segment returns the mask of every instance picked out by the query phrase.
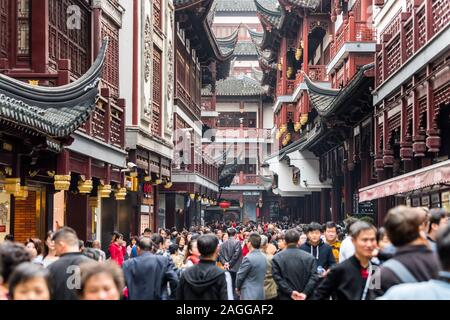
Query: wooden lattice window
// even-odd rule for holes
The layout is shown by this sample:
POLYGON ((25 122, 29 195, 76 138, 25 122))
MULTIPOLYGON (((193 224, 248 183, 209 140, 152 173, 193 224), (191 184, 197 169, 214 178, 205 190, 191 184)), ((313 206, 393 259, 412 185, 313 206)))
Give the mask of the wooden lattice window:
POLYGON ((30 0, 17 0, 17 56, 29 56, 30 54, 30 0))
POLYGON ((153 18, 154 26, 162 30, 162 4, 161 6, 162 1, 160 0, 153 0, 153 18))
POLYGON ((159 136, 161 135, 162 98, 162 54, 160 50, 156 47, 154 47, 153 54, 153 98, 152 121, 152 133, 159 136))
POLYGON ((109 44, 107 54, 105 59, 105 63, 103 73, 103 79, 106 84, 111 88, 113 97, 118 99, 119 93, 119 29, 113 22, 106 18, 102 18, 102 37, 109 37, 109 44))
POLYGON ((90 54, 91 12, 89 5, 85 0, 49 0, 49 64, 52 69, 57 70, 57 61, 61 59, 71 59, 71 72, 74 77, 79 77, 85 73, 91 64, 90 54), (68 21, 68 8, 74 8, 72 12, 69 9, 70 17, 74 20, 68 21))
POLYGON ((9 0, 0 0, 0 58, 6 58, 8 57, 9 47, 9 30, 8 26, 9 22, 8 16, 9 18, 9 0))

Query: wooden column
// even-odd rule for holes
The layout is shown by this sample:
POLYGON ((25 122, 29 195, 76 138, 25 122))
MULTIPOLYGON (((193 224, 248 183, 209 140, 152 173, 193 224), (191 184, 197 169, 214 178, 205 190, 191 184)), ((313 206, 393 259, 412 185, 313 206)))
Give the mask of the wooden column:
POLYGON ((36 0, 30 1, 31 17, 30 39, 31 65, 34 72, 39 73, 44 73, 48 72, 49 56, 49 32, 48 34, 49 26, 49 9, 48 0, 36 0))

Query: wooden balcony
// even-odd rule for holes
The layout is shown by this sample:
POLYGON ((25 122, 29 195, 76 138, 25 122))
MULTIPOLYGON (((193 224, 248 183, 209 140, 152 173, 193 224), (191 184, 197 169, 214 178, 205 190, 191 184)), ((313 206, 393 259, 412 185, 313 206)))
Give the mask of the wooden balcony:
POLYGON ((240 186, 245 185, 256 186, 264 184, 261 178, 260 175, 252 174, 248 174, 241 172, 234 177, 234 178, 232 182, 232 185, 240 185, 240 186))
POLYGON ((438 33, 447 27, 450 21, 450 7, 447 0, 425 0, 423 1, 410 1, 407 12, 403 12, 400 17, 400 28, 393 34, 384 34, 381 40, 381 44, 377 47, 375 75, 377 88, 398 70, 428 42, 438 33))
POLYGON ((330 48, 330 61, 334 58, 345 43, 350 42, 374 42, 376 39, 376 34, 374 29, 370 27, 366 21, 355 21, 354 17, 350 15, 349 19, 344 21, 342 26, 337 31, 333 42, 330 48))
POLYGON ((195 100, 183 86, 180 81, 177 81, 176 90, 176 94, 175 99, 177 99, 181 100, 184 105, 193 113, 199 117, 201 116, 201 109, 199 103, 195 100))

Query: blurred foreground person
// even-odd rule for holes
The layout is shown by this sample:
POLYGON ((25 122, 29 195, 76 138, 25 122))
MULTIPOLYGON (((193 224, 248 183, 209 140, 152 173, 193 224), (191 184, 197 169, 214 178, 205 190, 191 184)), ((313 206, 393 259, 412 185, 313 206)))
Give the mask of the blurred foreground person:
POLYGON ((198 264, 187 269, 182 273, 177 291, 177 300, 228 300, 229 297, 232 296, 232 292, 228 292, 225 271, 216 266, 219 250, 219 241, 216 236, 209 234, 200 236, 197 240, 197 245, 201 256, 198 264))
POLYGON ((437 251, 442 268, 443 271, 440 271, 437 279, 432 279, 426 282, 401 284, 394 286, 388 290, 384 296, 379 299, 386 300, 450 300, 450 226, 447 226, 439 231, 436 239, 437 251))
POLYGON ((22 263, 16 268, 11 276, 9 283, 9 289, 11 300, 51 300, 49 280, 50 272, 42 266, 34 263, 22 263))
POLYGON ((414 208, 403 206, 399 206, 390 210, 385 219, 385 227, 387 235, 392 243, 396 248, 396 252, 394 256, 383 264, 377 271, 374 276, 379 278, 379 287, 376 291, 376 295, 381 296, 390 288, 397 284, 426 281, 437 277, 439 269, 438 261, 436 256, 429 247, 426 236, 422 231, 422 226, 427 219, 426 212, 419 208, 414 208))
POLYGON ((16 267, 25 262, 31 262, 31 255, 24 245, 17 243, 8 241, 4 243, 0 244, 0 300, 7 300, 9 292, 9 280, 16 267))
POLYGON ((69 227, 64 227, 55 232, 52 238, 55 244, 56 255, 60 258, 48 267, 52 281, 52 287, 51 291, 53 300, 77 300, 77 291, 79 284, 80 269, 79 267, 82 263, 91 261, 91 259, 82 254, 79 250, 79 242, 75 230, 69 227))
POLYGON ((112 262, 101 263, 92 261, 84 264, 81 267, 81 287, 79 291, 79 296, 81 300, 120 300, 122 291, 124 287, 124 279, 122 271, 118 265, 112 262))

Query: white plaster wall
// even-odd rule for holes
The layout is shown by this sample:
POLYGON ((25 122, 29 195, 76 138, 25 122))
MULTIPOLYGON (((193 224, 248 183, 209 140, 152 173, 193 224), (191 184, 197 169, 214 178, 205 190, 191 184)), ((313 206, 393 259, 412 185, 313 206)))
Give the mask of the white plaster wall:
POLYGON ((126 126, 132 126, 132 104, 133 64, 133 2, 128 0, 120 0, 120 3, 125 9, 122 20, 122 27, 119 31, 119 35, 120 39, 119 44, 119 69, 120 77, 119 81, 120 91, 120 96, 126 99, 126 126))
POLYGON ((274 127, 274 117, 273 113, 272 106, 271 104, 264 104, 263 107, 263 127, 266 129, 270 129, 274 127))

